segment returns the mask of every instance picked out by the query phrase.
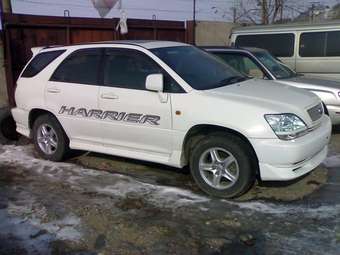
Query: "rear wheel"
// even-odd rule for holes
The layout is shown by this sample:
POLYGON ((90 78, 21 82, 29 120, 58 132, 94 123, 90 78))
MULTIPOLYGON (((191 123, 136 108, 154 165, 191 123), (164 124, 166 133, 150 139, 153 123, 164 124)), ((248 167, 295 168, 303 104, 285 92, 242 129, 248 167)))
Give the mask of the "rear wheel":
POLYGON ((199 187, 204 191, 210 195, 225 198, 231 198, 239 196, 246 192, 253 184, 255 180, 255 169, 253 169, 254 161, 249 145, 240 138, 234 135, 217 133, 217 134, 210 135, 200 140, 192 151, 190 160, 191 172, 194 179, 199 187))
POLYGON ((42 158, 53 161, 62 161, 67 153, 69 152, 69 145, 68 147, 69 142, 68 138, 63 129, 57 120, 53 115, 45 114, 38 117, 34 123, 33 128, 33 138, 35 147, 38 152, 42 158))

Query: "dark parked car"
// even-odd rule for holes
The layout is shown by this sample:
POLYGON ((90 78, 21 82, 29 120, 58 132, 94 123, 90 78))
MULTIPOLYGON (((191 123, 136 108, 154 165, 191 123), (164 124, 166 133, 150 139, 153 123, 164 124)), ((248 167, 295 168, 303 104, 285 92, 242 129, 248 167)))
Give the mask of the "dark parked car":
POLYGON ((270 54, 267 50, 256 48, 245 48, 221 47, 215 46, 217 47, 205 47, 204 49, 220 58, 229 65, 240 72, 250 77, 273 80, 282 84, 294 86, 308 90, 314 93, 320 97, 325 105, 328 113, 331 118, 333 125, 337 125, 340 124, 340 82, 313 77, 309 77, 296 73, 278 59, 270 54))

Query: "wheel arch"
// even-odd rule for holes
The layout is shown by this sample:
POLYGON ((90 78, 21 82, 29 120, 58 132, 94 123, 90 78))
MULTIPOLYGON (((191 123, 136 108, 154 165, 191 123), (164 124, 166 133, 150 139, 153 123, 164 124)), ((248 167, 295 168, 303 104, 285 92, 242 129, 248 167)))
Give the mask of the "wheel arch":
POLYGON ((57 119, 55 115, 51 112, 47 110, 39 108, 34 108, 30 110, 28 119, 29 123, 29 128, 32 129, 33 127, 33 125, 36 119, 40 116, 44 114, 48 114, 51 115, 57 119))
POLYGON ((29 112, 28 121, 30 132, 30 138, 32 138, 32 131, 34 123, 39 116, 46 114, 50 115, 56 119, 60 125, 62 129, 65 133, 68 138, 70 138, 69 137, 65 130, 61 124, 59 120, 56 116, 55 114, 48 110, 39 108, 34 108, 29 112))
POLYGON ((252 145, 248 139, 242 134, 239 131, 221 126, 210 124, 199 124, 190 128, 186 134, 183 142, 182 149, 182 162, 186 165, 188 164, 190 156, 190 151, 200 139, 207 135, 219 132, 233 135, 238 137, 244 141, 246 145, 250 148, 251 155, 254 159, 256 163, 253 167, 255 168, 257 174, 259 174, 259 169, 258 158, 256 153, 252 145))

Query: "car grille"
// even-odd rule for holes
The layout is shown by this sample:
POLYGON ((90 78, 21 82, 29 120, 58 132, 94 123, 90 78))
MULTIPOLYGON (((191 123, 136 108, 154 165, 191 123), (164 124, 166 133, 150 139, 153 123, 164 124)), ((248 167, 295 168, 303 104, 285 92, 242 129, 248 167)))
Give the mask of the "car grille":
POLYGON ((322 103, 319 103, 319 104, 307 110, 309 115, 312 120, 312 121, 316 121, 320 119, 322 117, 323 113, 323 107, 322 103))

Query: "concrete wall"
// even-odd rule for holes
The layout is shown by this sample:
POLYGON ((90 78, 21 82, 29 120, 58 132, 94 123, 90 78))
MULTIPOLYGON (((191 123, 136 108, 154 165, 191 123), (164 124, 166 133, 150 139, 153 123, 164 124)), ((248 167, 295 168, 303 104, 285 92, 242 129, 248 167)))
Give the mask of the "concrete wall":
POLYGON ((197 21, 196 26, 196 44, 200 46, 205 46, 210 45, 215 46, 227 46, 229 43, 229 36, 231 32, 232 28, 236 26, 236 24, 228 22, 221 22, 201 21, 197 21))
POLYGON ((0 107, 6 106, 8 104, 7 97, 7 92, 6 79, 4 65, 4 58, 3 45, 0 38, 0 107))
POLYGON ((1 0, 2 2, 3 12, 11 12, 11 5, 10 0, 1 0))

